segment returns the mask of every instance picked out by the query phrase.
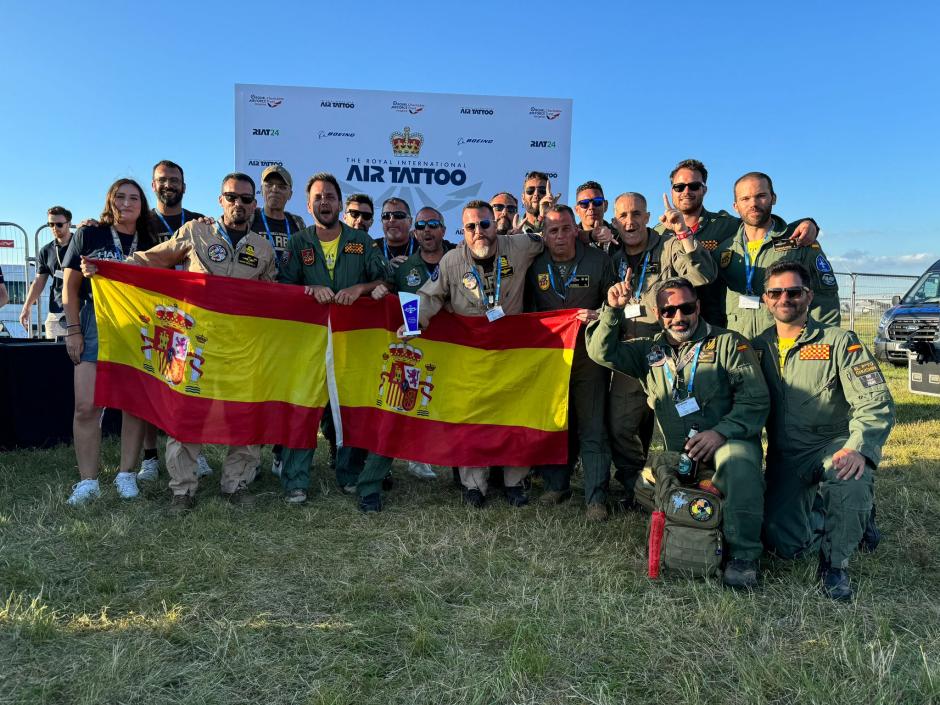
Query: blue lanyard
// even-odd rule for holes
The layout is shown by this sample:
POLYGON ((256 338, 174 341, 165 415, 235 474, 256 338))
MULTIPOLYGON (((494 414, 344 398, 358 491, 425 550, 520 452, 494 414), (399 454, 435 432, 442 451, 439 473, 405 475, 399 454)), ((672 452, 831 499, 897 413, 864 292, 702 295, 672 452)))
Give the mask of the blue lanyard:
MULTIPOLYGON (((272 248, 276 248, 274 239, 268 225, 268 224, 264 210, 262 207, 261 214, 263 223, 267 236, 272 248)), ((291 234, 290 223, 290 219, 287 213, 285 211, 285 218, 286 234, 289 239, 291 234)))
MULTIPOLYGON (((501 273, 500 258, 497 253, 494 259, 494 266, 496 270, 495 277, 494 293, 491 299, 490 306, 497 306, 500 298, 501 282, 501 273)), ((471 273, 474 277, 479 287, 481 301, 486 305, 485 300, 484 284, 477 270, 475 265, 471 265, 471 273)))
MULTIPOLYGON (((691 366, 689 372, 689 378, 687 386, 687 396, 691 397, 693 393, 693 385, 699 359, 700 352, 705 340, 703 339, 696 346, 691 366)), ((674 387, 675 383, 667 360, 663 367, 669 389, 674 399, 676 399, 677 391, 674 387)))
POLYGON ((555 284, 555 280, 553 274, 553 267, 550 262, 548 265, 548 271, 551 288, 556 295, 563 300, 566 298, 566 294, 569 287, 576 277, 577 271, 577 266, 576 264, 568 278, 564 283, 562 292, 558 291, 555 284))
MULTIPOLYGON (((754 295, 752 285, 756 264, 751 264, 748 246, 748 241, 746 235, 742 232, 742 238, 744 253, 744 259, 746 279, 746 293, 750 296, 754 295)), ((772 232, 772 224, 763 238, 766 239, 772 232)))
MULTIPOLYGON (((166 228, 168 233, 172 234, 174 231, 167 221, 157 208, 153 210, 166 228)), ((185 210, 181 209, 181 228, 185 223, 185 210)))
MULTIPOLYGON (((644 258, 640 275, 636 289, 634 292, 634 298, 639 301, 643 293, 643 289, 644 285, 651 253, 648 249, 644 258)), ((621 280, 625 277, 628 266, 628 262, 626 258, 626 254, 624 254, 624 258, 621 263, 619 275, 621 280)))
POLYGON ((220 235, 229 245, 234 252, 234 246, 230 238, 222 225, 221 221, 219 221, 215 224, 220 235))
MULTIPOLYGON (((383 238, 383 246, 385 259, 390 262, 390 253, 387 240, 383 238)), ((415 243, 414 239, 409 236, 409 247, 407 256, 411 256, 413 253, 414 243, 415 243)))

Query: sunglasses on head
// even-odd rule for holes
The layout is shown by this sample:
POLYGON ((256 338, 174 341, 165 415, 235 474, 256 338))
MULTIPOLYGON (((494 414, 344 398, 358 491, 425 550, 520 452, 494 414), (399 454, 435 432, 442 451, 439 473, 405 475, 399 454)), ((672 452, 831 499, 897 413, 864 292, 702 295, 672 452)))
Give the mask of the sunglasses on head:
POLYGON ((487 219, 483 219, 477 223, 470 222, 464 224, 464 228, 466 232, 472 233, 476 232, 478 226, 481 231, 488 230, 491 226, 491 221, 487 219))
POLYGON ((806 287, 798 286, 799 287, 772 288, 765 290, 766 295, 772 300, 779 300, 785 292, 789 299, 795 299, 802 298, 808 290, 806 287))
POLYGON ((500 213, 504 211, 504 210, 511 215, 516 214, 518 210, 517 206, 512 205, 498 204, 492 204, 493 212, 500 213))
POLYGON ((674 318, 678 310, 685 315, 695 314, 697 302, 693 301, 691 302, 687 302, 677 305, 671 305, 663 306, 659 311, 661 316, 668 319, 674 318))
POLYGON ((442 222, 437 219, 433 219, 429 220, 419 220, 415 222, 415 230, 423 230, 426 228, 430 228, 437 229, 442 226, 442 222))
POLYGON ((69 223, 65 222, 60 223, 56 222, 48 222, 48 227, 53 228, 57 228, 66 226, 69 223))
POLYGON ((345 212, 352 218, 360 218, 364 220, 373 220, 375 213, 362 211, 354 209, 349 209, 345 212))
POLYGON ((593 206, 598 208, 602 206, 605 202, 605 198, 601 196, 588 199, 583 199, 576 202, 577 206, 583 209, 587 209, 588 207, 593 206))
POLYGON ((381 219, 384 221, 388 221, 394 218, 396 220, 401 220, 405 219, 409 217, 407 212, 398 210, 398 211, 383 212, 381 215, 381 219))
POLYGON ((254 195, 247 195, 228 192, 222 194, 224 199, 229 203, 234 203, 238 201, 245 205, 251 205, 255 200, 254 195))
POLYGON ((527 187, 525 190, 525 194, 530 196, 537 193, 540 195, 546 195, 546 187, 542 186, 543 187, 527 187))
POLYGON ((696 182, 682 183, 683 182, 674 183, 672 186, 672 190, 678 193, 682 193, 687 187, 691 192, 697 192, 704 186, 703 182, 695 181, 696 182))

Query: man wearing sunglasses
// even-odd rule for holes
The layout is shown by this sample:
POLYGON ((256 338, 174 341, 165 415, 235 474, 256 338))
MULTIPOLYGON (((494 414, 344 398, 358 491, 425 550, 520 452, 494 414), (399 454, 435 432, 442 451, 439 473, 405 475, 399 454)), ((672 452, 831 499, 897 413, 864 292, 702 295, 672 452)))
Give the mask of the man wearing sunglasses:
POLYGON ((497 234, 502 235, 520 231, 521 224, 518 213, 518 202, 514 195, 507 192, 499 192, 490 199, 490 204, 494 212, 497 234))
POLYGON ((623 341, 621 335, 625 309, 635 297, 629 277, 611 287, 599 319, 587 327, 587 349, 591 359, 616 371, 643 380, 668 451, 686 452, 693 460, 715 469, 713 481, 724 497, 724 531, 729 559, 722 580, 729 587, 752 589, 758 585, 757 562, 762 552, 763 484, 760 435, 769 411, 768 391, 752 348, 740 335, 711 325, 700 318, 700 307, 694 285, 684 278, 669 279, 661 283, 655 295, 655 311, 662 330, 653 337, 623 341), (701 431, 691 439, 687 437, 694 423, 701 431))
POLYGON ((575 210, 580 220, 580 236, 583 243, 593 245, 611 256, 620 249, 620 244, 612 225, 604 220, 608 205, 601 185, 595 181, 588 181, 577 188, 575 210))
POLYGON ((418 248, 417 242, 411 231, 412 221, 410 207, 405 201, 399 198, 393 197, 386 200, 383 204, 381 212, 381 218, 384 237, 375 239, 389 265, 390 271, 394 273, 405 260, 416 252, 418 248))
POLYGON ((186 188, 182 166, 168 160, 162 160, 153 166, 151 187, 156 197, 156 205, 150 212, 151 228, 158 242, 166 241, 187 222, 204 217, 202 214, 186 210, 181 206, 186 188))
POLYGON ((372 199, 367 194, 361 193, 355 193, 347 197, 345 202, 344 221, 349 227, 360 230, 368 234, 371 227, 374 221, 374 205, 372 199))
MULTIPOLYGON (((538 501, 545 505, 556 505, 571 497, 570 479, 575 462, 580 454, 584 471, 584 489, 587 520, 604 521, 609 516, 606 504, 611 456, 605 426, 605 407, 610 376, 609 372, 589 359, 586 352, 583 326, 578 335, 571 369, 569 402, 569 462, 565 465, 547 465, 540 468, 546 490, 538 501)), ((585 322, 595 319, 609 289, 616 281, 611 259, 600 251, 581 242, 573 211, 567 205, 556 205, 544 214, 542 235, 546 250, 535 259, 526 274, 526 311, 552 311, 566 309, 578 309, 578 318, 585 322)))
POLYGON ((274 164, 265 168, 261 175, 262 208, 256 208, 252 224, 252 230, 266 236, 269 242, 274 248, 277 255, 279 268, 285 263, 287 255, 287 244, 292 234, 306 227, 304 220, 300 215, 289 213, 284 209, 292 196, 292 178, 288 170, 281 165, 274 164))
POLYGON ((521 200, 525 209, 525 217, 520 224, 519 231, 523 233, 530 234, 541 232, 543 214, 551 207, 557 204, 561 196, 552 192, 548 175, 539 171, 530 171, 525 176, 521 200))
MULTIPOLYGON (((437 279, 429 279, 418 292, 420 298, 420 327, 426 328, 430 319, 443 308, 464 316, 484 316, 491 322, 504 316, 522 313, 526 272, 534 259, 543 251, 544 245, 540 237, 534 234, 496 235, 494 208, 486 201, 474 200, 465 205, 462 214, 464 241, 441 257, 437 279)), ((464 503, 478 508, 483 506, 488 488, 490 471, 488 467, 461 467, 459 471, 464 490, 464 503)), ((529 502, 522 485, 529 468, 505 467, 504 472, 506 498, 512 506, 521 507, 529 502)), ((403 336, 403 326, 398 333, 403 336)))
POLYGON ((64 309, 62 305, 62 289, 64 278, 62 265, 72 234, 70 229, 72 216, 70 211, 61 206, 54 206, 47 211, 47 224, 54 237, 53 241, 43 246, 37 256, 37 275, 29 291, 19 316, 20 323, 29 331, 31 308, 41 295, 50 276, 52 280, 49 292, 48 309, 44 324, 44 338, 49 339, 65 336, 67 332, 61 320, 64 316, 64 309))
POLYGON ((799 262, 780 261, 765 270, 763 300, 775 322, 754 341, 771 395, 771 413, 767 424, 768 438, 764 535, 768 548, 785 559, 818 550, 823 594, 835 600, 851 600, 853 593, 846 569, 862 538, 873 503, 873 475, 895 420, 893 399, 877 363, 853 332, 822 324, 808 315, 815 293, 809 288, 811 273, 799 262), (817 491, 824 508, 821 533, 814 533, 812 517, 817 491))
POLYGON ((777 199, 770 176, 760 172, 748 172, 734 183, 734 207, 741 218, 740 225, 733 236, 727 239, 712 253, 719 268, 718 275, 727 290, 725 297, 727 327, 740 333, 748 339, 753 339, 773 324, 773 318, 761 299, 763 291, 763 271, 775 262, 782 261, 801 262, 811 273, 810 289, 814 292, 810 312, 818 321, 838 327, 841 317, 837 282, 831 266, 817 242, 807 247, 797 246, 787 234, 788 226, 771 211, 777 199))

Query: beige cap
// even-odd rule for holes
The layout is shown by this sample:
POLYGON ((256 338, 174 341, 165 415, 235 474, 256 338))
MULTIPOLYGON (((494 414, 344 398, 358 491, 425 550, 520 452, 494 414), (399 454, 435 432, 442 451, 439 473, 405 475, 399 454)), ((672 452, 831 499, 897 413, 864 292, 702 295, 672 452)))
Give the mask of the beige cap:
POLYGON ((271 175, 275 174, 281 177, 287 185, 288 187, 292 189, 292 179, 290 174, 282 165, 271 165, 264 169, 261 175, 261 181, 263 182, 271 175))

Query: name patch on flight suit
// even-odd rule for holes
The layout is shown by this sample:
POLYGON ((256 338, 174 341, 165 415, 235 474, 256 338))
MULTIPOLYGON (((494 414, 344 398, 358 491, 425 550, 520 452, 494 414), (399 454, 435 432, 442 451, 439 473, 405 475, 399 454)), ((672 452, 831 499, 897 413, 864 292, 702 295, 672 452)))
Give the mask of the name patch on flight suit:
POLYGON ((303 249, 301 252, 302 261, 304 265, 309 266, 313 265, 315 261, 315 250, 311 248, 307 249, 303 249))
POLYGON ((647 269, 647 273, 651 275, 655 274, 659 274, 661 270, 660 263, 657 261, 649 261, 647 269))
POLYGON ((503 255, 504 256, 500 256, 499 261, 501 277, 512 276, 514 270, 509 261, 507 256, 503 255))
POLYGON ((547 291, 550 287, 550 279, 548 273, 537 274, 537 282, 539 289, 543 291, 547 291))
POLYGON ((701 351, 699 357, 699 363, 713 363, 716 361, 717 343, 717 338, 711 338, 706 342, 701 351))
POLYGON ((343 249, 343 254, 349 254, 364 255, 364 248, 363 244, 359 243, 347 243, 343 249))
POLYGON ((703 247, 708 251, 712 251, 716 250, 719 244, 717 240, 701 240, 700 242, 703 247))
MULTIPOLYGON (((247 251, 239 253, 237 257, 237 263, 250 267, 255 268, 259 265, 259 259, 255 256, 247 251)), ((251 251, 253 252, 253 247, 251 251)))
POLYGON ((590 276, 585 274, 586 275, 576 275, 574 279, 569 286, 569 288, 586 288, 590 287, 590 276))
POLYGON ((207 250, 207 254, 210 260, 214 262, 221 262, 225 260, 227 256, 227 251, 223 245, 217 243, 209 246, 207 250))
POLYGON ((774 251, 788 251, 798 249, 799 245, 794 241, 788 238, 774 239, 773 246, 774 251))
POLYGON ((831 346, 828 344, 810 344, 800 348, 799 355, 799 360, 829 360, 831 346))
POLYGON ((853 373, 860 381, 865 388, 869 388, 878 385, 883 385, 885 381, 874 361, 867 361, 851 367, 853 373))
POLYGON ((722 253, 721 252, 720 263, 721 268, 726 268, 730 265, 732 257, 732 251, 726 251, 722 253))

